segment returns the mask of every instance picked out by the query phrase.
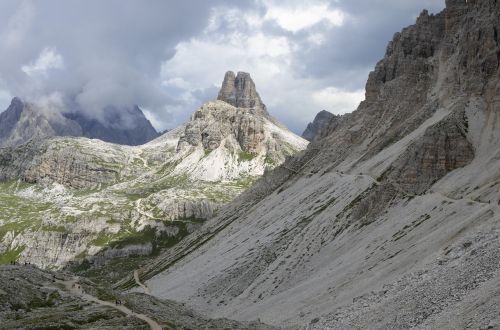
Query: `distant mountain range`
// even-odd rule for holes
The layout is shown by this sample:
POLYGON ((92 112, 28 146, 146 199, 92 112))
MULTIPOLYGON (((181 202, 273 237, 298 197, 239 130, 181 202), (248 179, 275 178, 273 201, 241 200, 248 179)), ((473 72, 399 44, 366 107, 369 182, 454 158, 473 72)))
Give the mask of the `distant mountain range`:
POLYGON ((15 146, 22 144, 32 139, 42 139, 55 136, 67 136, 95 138, 108 142, 126 145, 140 145, 146 143, 159 136, 157 132, 138 106, 125 108, 107 107, 104 112, 105 117, 102 122, 88 116, 82 111, 75 111, 61 112, 50 109, 44 109, 33 104, 16 97, 12 101, 8 109, 0 114, 0 147, 15 146))

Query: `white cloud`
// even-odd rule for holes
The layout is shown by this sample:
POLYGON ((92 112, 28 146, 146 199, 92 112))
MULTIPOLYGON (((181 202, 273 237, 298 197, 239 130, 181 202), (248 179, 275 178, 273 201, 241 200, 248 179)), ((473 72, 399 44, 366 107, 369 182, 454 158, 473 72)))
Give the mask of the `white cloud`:
POLYGON ((55 48, 44 48, 35 62, 33 62, 27 65, 23 65, 21 69, 24 72, 29 76, 40 75, 45 76, 49 70, 54 69, 63 69, 63 59, 61 55, 57 52, 55 48))
POLYGON ((320 3, 315 5, 304 5, 304 4, 293 7, 273 6, 271 5, 268 9, 264 19, 266 19, 275 21, 283 28, 294 33, 312 26, 322 21, 326 21, 334 26, 343 26, 346 14, 340 10, 336 9, 330 9, 327 3, 320 3))
POLYGON ((352 92, 344 91, 334 87, 328 87, 313 93, 312 97, 314 101, 318 108, 325 109, 335 114, 342 114, 354 111, 358 106, 360 102, 364 100, 365 96, 365 90, 360 90, 352 92))
MULTIPOLYGON (((313 118, 318 111, 325 109, 337 113, 343 113, 354 110, 365 93, 361 91, 352 93, 331 88, 325 88, 324 82, 297 76, 293 66, 293 56, 298 47, 292 39, 282 35, 264 34, 254 12, 249 14, 231 10, 230 12, 214 11, 207 28, 202 36, 178 43, 174 57, 163 63, 161 73, 162 85, 176 95, 179 106, 172 105, 168 109, 173 113, 186 112, 186 107, 191 106, 193 111, 199 106, 196 91, 212 86, 219 88, 225 71, 229 70, 250 72, 263 99, 272 115, 283 121, 297 133, 301 133, 305 125, 305 121, 313 118), (218 27, 243 23, 246 29, 227 29, 218 27)), ((325 7, 314 5, 310 11, 305 13, 306 21, 301 27, 306 27, 328 17, 334 22, 338 23, 325 7)), ((321 33, 311 36, 311 43, 320 44, 324 41, 321 33)), ((270 17, 268 12, 260 17, 261 23, 270 17)), ((211 97, 217 98, 216 91, 211 97)))
POLYGON ((0 35, 1 37, 3 46, 10 48, 21 46, 31 26, 32 21, 35 15, 35 10, 33 4, 29 1, 22 1, 18 9, 15 13, 9 20, 6 25, 5 31, 0 35))
MULTIPOLYGON (((191 106, 190 112, 200 105, 196 95, 196 91, 212 86, 219 88, 226 70, 249 72, 256 83, 257 89, 272 115, 281 120, 297 133, 301 133, 307 120, 312 120, 317 112, 323 109, 338 113, 343 113, 356 109, 355 103, 363 97, 363 91, 351 93, 332 89, 325 89, 325 82, 297 76, 293 66, 294 53, 299 46, 292 39, 282 35, 265 34, 261 28, 263 21, 269 19, 267 13, 258 19, 254 13, 246 13, 230 10, 229 12, 221 11, 214 11, 207 28, 201 36, 179 43, 174 57, 163 63, 161 71, 162 85, 176 96, 180 106, 171 105, 168 109, 174 114, 184 112, 191 106), (235 29, 219 28, 243 23, 245 29, 235 29)), ((328 10, 324 7, 313 7, 304 26, 318 22, 326 17, 328 10)), ((324 36, 319 33, 312 37, 311 43, 322 44, 324 36)), ((214 91, 212 98, 216 99, 217 95, 214 91)))
POLYGON ((146 118, 149 120, 153 127, 159 131, 163 130, 163 122, 157 116, 155 112, 145 108, 141 108, 146 118))
POLYGON ((289 62, 290 47, 286 39, 281 37, 271 37, 258 33, 245 38, 232 35, 220 40, 215 40, 208 38, 199 39, 195 38, 187 42, 180 43, 176 48, 176 56, 162 64, 162 75, 165 85, 172 85, 182 88, 202 89, 214 85, 219 85, 225 71, 232 69, 236 70, 247 71, 264 79, 270 78, 275 74, 283 70, 289 62))
POLYGON ((32 100, 37 107, 39 111, 43 111, 47 114, 58 114, 62 113, 65 109, 65 105, 64 103, 63 96, 60 92, 56 91, 47 95, 43 95, 36 98, 32 100))

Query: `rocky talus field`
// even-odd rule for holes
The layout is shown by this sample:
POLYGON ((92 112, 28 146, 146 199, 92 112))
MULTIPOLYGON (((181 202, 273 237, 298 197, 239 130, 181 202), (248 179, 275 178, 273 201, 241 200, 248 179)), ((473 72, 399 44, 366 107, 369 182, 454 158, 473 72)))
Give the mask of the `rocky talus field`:
POLYGON ((366 98, 354 112, 322 122, 310 144, 289 132, 269 115, 248 74, 227 72, 218 99, 202 106, 185 125, 141 147, 125 147, 79 138, 57 138, 0 150, 0 167, 2 211, 2 260, 17 259, 20 264, 0 267, 0 329, 41 329, 38 324, 67 329, 165 328, 177 329, 500 329, 500 89, 500 0, 447 0, 443 12, 431 16, 425 9, 414 24, 395 34, 384 56, 367 79, 366 98), (149 253, 157 251, 134 264, 122 255, 149 253), (91 266, 70 261, 94 262, 91 266))

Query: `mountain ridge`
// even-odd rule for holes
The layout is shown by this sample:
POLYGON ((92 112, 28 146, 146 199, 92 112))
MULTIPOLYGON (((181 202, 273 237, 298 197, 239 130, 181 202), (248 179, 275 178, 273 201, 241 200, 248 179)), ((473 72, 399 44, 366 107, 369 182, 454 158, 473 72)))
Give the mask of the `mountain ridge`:
POLYGON ((8 108, 0 114, 0 147, 20 145, 32 139, 43 139, 55 136, 81 136, 100 139, 104 141, 126 145, 141 145, 155 138, 159 135, 138 106, 119 109, 112 107, 105 108, 105 112, 107 125, 98 120, 91 118, 82 111, 62 111, 49 108, 46 109, 31 103, 22 101, 19 97, 15 97, 8 108))

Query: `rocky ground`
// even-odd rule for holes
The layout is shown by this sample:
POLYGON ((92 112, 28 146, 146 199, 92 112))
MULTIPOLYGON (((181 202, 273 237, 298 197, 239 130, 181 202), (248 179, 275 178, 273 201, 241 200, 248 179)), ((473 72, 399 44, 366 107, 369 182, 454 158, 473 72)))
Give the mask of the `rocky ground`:
POLYGON ((126 329, 241 329, 270 330, 275 328, 258 322, 238 322, 225 319, 208 319, 182 305, 172 301, 160 300, 142 293, 126 294, 117 294, 86 279, 78 279, 70 274, 44 271, 32 265, 0 266, 0 329, 126 329), (117 305, 115 300, 120 300, 121 304, 117 305))

